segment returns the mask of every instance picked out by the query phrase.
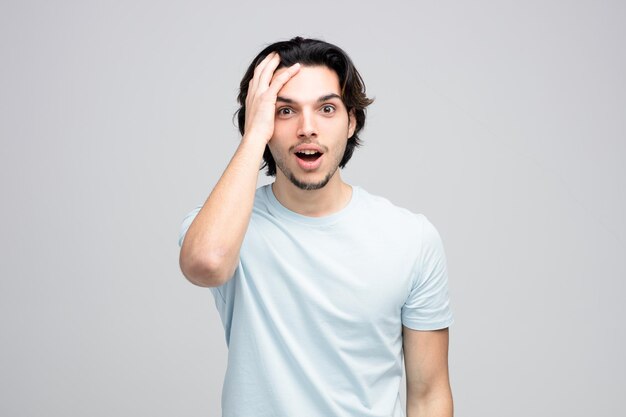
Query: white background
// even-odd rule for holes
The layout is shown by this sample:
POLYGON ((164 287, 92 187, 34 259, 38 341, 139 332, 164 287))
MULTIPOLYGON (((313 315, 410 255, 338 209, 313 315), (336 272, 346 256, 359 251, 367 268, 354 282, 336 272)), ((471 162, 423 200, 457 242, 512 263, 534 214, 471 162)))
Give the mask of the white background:
POLYGON ((218 416, 227 352, 222 328, 210 291, 189 284, 179 271, 177 242, 180 223, 187 212, 205 200, 235 150, 239 136, 232 122, 239 81, 251 60, 264 45, 298 35, 321 38, 342 47, 350 54, 376 101, 369 109, 363 142, 344 171, 344 178, 415 212, 425 213, 441 233, 448 257, 452 302, 456 320, 451 330, 450 371, 457 416, 617 416, 626 380, 624 318, 626 215, 626 24, 626 6, 620 1, 416 1, 218 2, 153 1, 3 1, 0 7, 0 170, 2 231, 0 273, 0 414, 4 416, 218 416))

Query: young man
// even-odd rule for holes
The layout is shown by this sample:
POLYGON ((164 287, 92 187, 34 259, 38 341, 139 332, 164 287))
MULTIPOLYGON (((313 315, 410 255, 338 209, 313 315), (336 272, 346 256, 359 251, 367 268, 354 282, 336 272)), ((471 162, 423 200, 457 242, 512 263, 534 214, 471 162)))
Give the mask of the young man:
POLYGON ((370 103, 360 76, 348 56, 341 49, 323 41, 298 38, 269 45, 252 62, 240 85, 238 120, 243 140, 205 203, 185 217, 179 241, 181 270, 190 282, 211 289, 224 327, 229 354, 222 398, 223 417, 299 416, 316 417, 403 417, 399 394, 403 356, 407 383, 407 416, 412 417, 452 416, 452 398, 448 374, 448 326, 453 322, 449 304, 445 254, 437 231, 423 215, 410 212, 341 179, 341 171, 359 144, 358 134, 365 122, 365 109, 370 103), (269 175, 277 177, 272 184, 256 188, 258 172, 262 159, 269 175))

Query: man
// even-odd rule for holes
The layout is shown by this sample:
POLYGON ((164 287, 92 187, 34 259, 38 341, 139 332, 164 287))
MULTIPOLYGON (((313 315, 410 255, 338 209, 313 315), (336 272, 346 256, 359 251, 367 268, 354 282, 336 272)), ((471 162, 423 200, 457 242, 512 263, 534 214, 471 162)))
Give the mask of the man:
POLYGON ((222 398, 223 417, 287 416, 291 417, 404 416, 399 395, 403 355, 407 382, 407 416, 412 417, 452 416, 452 399, 448 374, 448 327, 451 323, 445 256, 438 232, 423 215, 409 212, 342 180, 339 168, 343 168, 359 143, 358 134, 365 122, 365 109, 369 103, 361 77, 347 55, 339 48, 323 41, 298 38, 269 45, 254 59, 240 85, 238 120, 243 140, 205 203, 184 218, 179 242, 181 271, 193 284, 211 288, 224 328, 229 354, 222 398), (260 161, 276 181, 256 189, 260 161))

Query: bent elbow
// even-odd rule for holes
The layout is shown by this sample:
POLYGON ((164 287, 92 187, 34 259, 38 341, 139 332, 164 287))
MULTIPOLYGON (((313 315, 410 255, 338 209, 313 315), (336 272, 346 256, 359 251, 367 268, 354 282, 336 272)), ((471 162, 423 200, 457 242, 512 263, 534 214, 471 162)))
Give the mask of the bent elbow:
POLYGON ((179 261, 180 268, 183 275, 193 284, 202 287, 215 287, 223 285, 231 278, 234 273, 235 268, 228 264, 220 257, 203 257, 202 259, 191 256, 184 256, 182 249, 179 261))

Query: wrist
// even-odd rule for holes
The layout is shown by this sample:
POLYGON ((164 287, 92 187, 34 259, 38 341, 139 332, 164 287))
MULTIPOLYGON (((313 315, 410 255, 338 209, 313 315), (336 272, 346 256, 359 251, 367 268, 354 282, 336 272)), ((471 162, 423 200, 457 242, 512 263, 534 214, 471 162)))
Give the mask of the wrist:
POLYGON ((269 142, 270 138, 265 135, 261 134, 251 131, 252 132, 245 133, 242 137, 241 143, 252 144, 256 146, 265 148, 265 145, 269 142))

